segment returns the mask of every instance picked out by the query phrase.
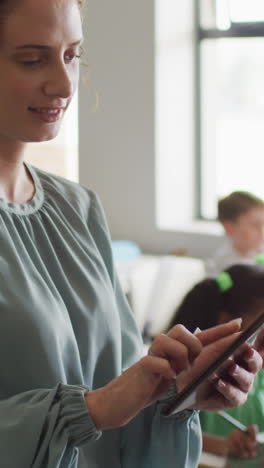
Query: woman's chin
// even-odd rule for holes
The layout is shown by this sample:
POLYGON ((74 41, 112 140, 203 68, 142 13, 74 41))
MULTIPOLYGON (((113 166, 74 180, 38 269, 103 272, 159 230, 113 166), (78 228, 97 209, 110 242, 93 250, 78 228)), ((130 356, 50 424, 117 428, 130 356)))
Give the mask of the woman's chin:
POLYGON ((22 139, 26 143, 36 143, 47 142, 52 140, 55 139, 58 134, 59 130, 58 128, 56 131, 41 133, 42 134, 29 135, 22 139))

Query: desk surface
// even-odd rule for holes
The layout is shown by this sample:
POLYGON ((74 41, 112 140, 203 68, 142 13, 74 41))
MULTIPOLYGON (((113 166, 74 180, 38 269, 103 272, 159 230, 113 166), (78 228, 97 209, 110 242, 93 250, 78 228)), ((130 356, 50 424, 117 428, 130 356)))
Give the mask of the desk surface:
POLYGON ((202 452, 201 458, 198 467, 201 468, 224 468, 226 465, 226 461, 227 461, 226 457, 220 456, 215 455, 210 453, 204 452, 202 452))

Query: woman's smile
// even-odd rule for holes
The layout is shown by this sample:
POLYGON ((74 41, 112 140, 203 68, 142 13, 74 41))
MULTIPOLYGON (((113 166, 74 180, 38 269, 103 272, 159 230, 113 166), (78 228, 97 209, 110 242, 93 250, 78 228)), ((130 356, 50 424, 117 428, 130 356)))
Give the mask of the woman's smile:
POLYGON ((65 107, 51 108, 53 107, 37 107, 35 108, 29 107, 29 111, 31 112, 38 118, 45 122, 50 123, 56 122, 62 118, 64 113, 65 107))

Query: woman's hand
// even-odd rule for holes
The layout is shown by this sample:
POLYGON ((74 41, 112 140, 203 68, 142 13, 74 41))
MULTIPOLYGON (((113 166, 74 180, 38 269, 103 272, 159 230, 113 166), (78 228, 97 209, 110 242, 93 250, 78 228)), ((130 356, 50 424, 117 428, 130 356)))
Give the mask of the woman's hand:
POLYGON ((228 453, 234 456, 247 458, 256 456, 257 437, 258 429, 256 425, 252 425, 247 427, 247 432, 243 432, 238 429, 232 431, 227 438, 227 447, 228 453))
MULTIPOLYGON (((247 344, 244 344, 235 355, 233 360, 228 360, 224 368, 217 372, 217 374, 200 386, 196 396, 196 401, 190 408, 206 410, 216 410, 238 406, 244 404, 247 398, 248 393, 251 389, 253 384, 255 374, 261 369, 262 363, 262 359, 259 353, 247 344)), ((198 375, 216 359, 237 336, 237 332, 219 339, 219 328, 229 325, 226 324, 200 332, 196 335, 201 341, 203 345, 203 349, 191 368, 181 373, 177 379, 177 388, 179 392, 187 385, 193 381, 198 375), (218 333, 218 340, 216 335, 218 333)), ((233 322, 229 322, 230 327, 233 322)))
POLYGON ((263 360, 262 368, 263 366, 264 368, 264 327, 263 325, 256 339, 254 344, 254 348, 258 351, 261 356, 263 360))
MULTIPOLYGON (((87 393, 85 397, 91 416, 98 429, 108 429, 125 425, 132 419, 144 408, 154 403, 163 392, 174 382, 177 374, 177 383, 183 374, 186 383, 192 379, 218 355, 236 335, 234 335, 240 328, 240 322, 233 321, 194 335, 181 325, 177 325, 166 335, 161 335, 156 338, 150 347, 149 354, 128 369, 121 375, 102 388, 87 393), (214 354, 212 359, 213 350, 214 354)), ((229 396, 227 400, 229 404, 218 403, 215 407, 220 408, 237 405, 237 396, 234 403, 229 396)), ((237 394, 241 386, 245 387, 245 376, 239 374, 240 383, 236 389, 237 394)), ((215 394, 222 399, 222 395, 213 387, 212 396, 215 400, 215 394)), ((249 383, 244 391, 252 384, 253 376, 249 373, 249 383)))
MULTIPOLYGON (((155 402, 162 393, 167 390, 171 383, 175 381, 175 377, 182 371, 190 367, 195 359, 200 353, 202 349, 202 344, 200 340, 181 325, 177 325, 166 335, 161 335, 155 338, 149 351, 149 355, 144 357, 128 369, 121 375, 102 388, 86 393, 85 397, 89 412, 95 424, 98 429, 108 429, 122 426, 126 424, 140 412, 144 408, 155 402)), ((238 327, 236 325, 233 331, 236 331, 238 327)))

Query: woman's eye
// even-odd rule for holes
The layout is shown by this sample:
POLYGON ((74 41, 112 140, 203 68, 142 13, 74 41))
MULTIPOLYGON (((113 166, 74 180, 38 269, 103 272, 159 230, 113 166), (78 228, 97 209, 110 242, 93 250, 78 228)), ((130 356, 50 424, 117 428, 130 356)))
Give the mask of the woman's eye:
MULTIPOLYGON (((22 66, 30 68, 31 67, 35 67, 39 66, 43 64, 49 60, 48 57, 30 58, 26 59, 26 56, 25 59, 19 59, 19 62, 22 66)), ((64 55, 64 59, 65 63, 70 63, 74 61, 75 59, 79 59, 81 56, 81 50, 79 53, 79 51, 75 53, 73 52, 68 52, 68 53, 64 55)))
POLYGON ((76 58, 80 59, 79 58, 82 56, 79 54, 68 54, 65 56, 65 60, 68 62, 71 62, 76 58))
POLYGON ((75 59, 77 59, 81 58, 82 54, 82 48, 81 48, 74 51, 75 50, 69 51, 69 52, 65 54, 65 59, 67 62, 71 62, 75 59))
POLYGON ((32 60, 24 60, 20 61, 21 64, 26 67, 31 67, 36 66, 40 64, 41 64, 41 59, 36 59, 32 60))

